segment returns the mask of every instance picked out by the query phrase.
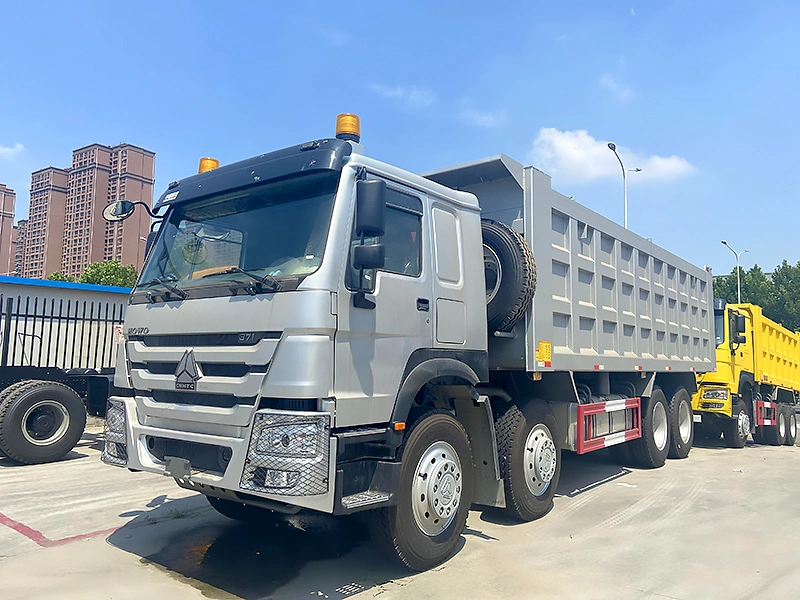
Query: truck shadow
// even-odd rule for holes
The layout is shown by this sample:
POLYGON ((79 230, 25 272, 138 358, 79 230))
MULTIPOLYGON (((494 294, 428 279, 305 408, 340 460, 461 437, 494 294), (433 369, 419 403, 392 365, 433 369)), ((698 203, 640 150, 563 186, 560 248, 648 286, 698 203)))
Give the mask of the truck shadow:
POLYGON ((148 506, 154 507, 151 511, 123 514, 136 517, 107 538, 109 544, 140 557, 142 562, 200 590, 205 597, 228 598, 232 595, 250 600, 307 597, 345 598, 407 576, 409 572, 390 563, 371 542, 365 521, 361 516, 337 517, 313 513, 302 513, 263 525, 241 524, 216 514, 201 495, 177 500, 154 499, 148 506))

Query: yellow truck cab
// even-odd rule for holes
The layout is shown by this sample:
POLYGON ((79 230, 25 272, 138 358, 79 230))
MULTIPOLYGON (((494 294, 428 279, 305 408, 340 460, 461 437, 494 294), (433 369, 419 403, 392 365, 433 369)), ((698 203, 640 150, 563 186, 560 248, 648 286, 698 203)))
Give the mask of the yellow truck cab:
POLYGON ((716 439, 722 433, 728 447, 743 447, 751 432, 756 443, 794 445, 797 430, 795 408, 800 397, 800 333, 793 332, 764 316, 761 307, 751 304, 728 304, 722 299, 714 299, 714 315, 716 350, 716 370, 698 376, 698 389, 693 398, 694 418, 699 435, 716 439))

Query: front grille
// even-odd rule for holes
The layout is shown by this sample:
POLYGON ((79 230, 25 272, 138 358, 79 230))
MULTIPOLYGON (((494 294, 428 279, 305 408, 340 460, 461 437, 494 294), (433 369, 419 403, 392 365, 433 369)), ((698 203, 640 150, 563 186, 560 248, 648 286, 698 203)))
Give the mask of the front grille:
MULTIPOLYGON (((199 363, 201 370, 204 376, 241 378, 251 373, 266 373, 267 365, 250 367, 244 364, 230 363, 204 363, 199 363)), ((148 362, 146 363, 132 363, 130 368, 135 369, 146 370, 152 374, 165 375, 172 375, 177 371, 178 362, 148 362)))
POLYGON ((279 339, 282 333, 278 331, 260 332, 222 333, 210 334, 186 334, 129 336, 128 341, 138 341, 149 347, 185 347, 208 346, 253 346, 263 339, 279 339))
POLYGON ((232 455, 232 449, 228 447, 152 436, 146 436, 147 447, 151 454, 159 460, 164 461, 167 456, 182 458, 188 460, 192 469, 211 472, 219 475, 223 475, 232 455))
POLYGON ((238 397, 226 394, 213 394, 181 391, 161 390, 152 390, 152 392, 137 392, 138 394, 147 396, 151 394, 155 402, 180 404, 226 408, 231 408, 239 404, 253 406, 255 403, 256 396, 248 397, 238 397))
POLYGON ((317 399, 297 399, 275 398, 262 398, 259 403, 259 409, 269 408, 274 409, 283 410, 304 411, 308 412, 317 411, 317 399))

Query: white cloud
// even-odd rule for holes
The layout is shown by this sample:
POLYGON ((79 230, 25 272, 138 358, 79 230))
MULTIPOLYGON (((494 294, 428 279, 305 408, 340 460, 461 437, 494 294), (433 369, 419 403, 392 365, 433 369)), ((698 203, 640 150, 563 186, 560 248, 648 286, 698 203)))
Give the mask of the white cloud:
POLYGON ((459 114, 460 119, 466 123, 486 128, 492 128, 502 123, 505 119, 505 114, 491 111, 482 111, 471 109, 464 109, 459 114))
POLYGON ((621 83, 610 74, 605 74, 599 81, 600 85, 607 89, 620 101, 625 101, 629 99, 633 96, 633 90, 629 87, 621 83))
POLYGON ((17 142, 14 146, 8 147, 4 146, 0 143, 0 158, 4 158, 9 159, 14 157, 20 153, 24 150, 24 146, 17 142))
POLYGON ((635 10, 634 8, 631 8, 631 16, 635 16, 636 15, 635 10))
MULTIPOLYGON (((563 131, 553 128, 541 128, 534 142, 529 158, 534 165, 554 177, 563 181, 584 182, 607 177, 620 177, 620 165, 613 153, 607 146, 608 141, 596 140, 585 130, 563 131)), ((641 180, 673 180, 686 175, 696 169, 685 159, 676 155, 665 157, 656 155, 644 156, 618 145, 617 150, 627 169, 641 168, 642 172, 632 175, 641 180)))
POLYGON ((373 84, 369 87, 373 92, 385 98, 398 100, 410 106, 417 107, 426 107, 431 105, 435 100, 435 95, 430 91, 426 89, 413 86, 396 86, 392 87, 379 84, 373 84))

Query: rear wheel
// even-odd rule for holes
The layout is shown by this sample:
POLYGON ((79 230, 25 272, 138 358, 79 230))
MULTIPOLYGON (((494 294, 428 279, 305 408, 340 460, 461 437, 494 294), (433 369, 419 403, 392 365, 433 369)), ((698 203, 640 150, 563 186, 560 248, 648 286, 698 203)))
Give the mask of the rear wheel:
POLYGON ((9 458, 24 464, 33 464, 51 462, 59 459, 72 450, 82 436, 86 421, 86 413, 83 402, 74 390, 62 384, 48 381, 28 380, 8 387, 0 395, 0 448, 9 458))
POLYGON ((671 423, 671 428, 670 445, 668 455, 669 458, 673 458, 682 459, 688 457, 693 444, 694 432, 693 412, 691 402, 691 398, 688 392, 685 388, 681 387, 674 394, 671 399, 669 404, 671 423))
POLYGON ((786 419, 786 415, 781 405, 777 405, 776 412, 776 418, 777 424, 763 427, 763 433, 766 443, 773 446, 779 446, 785 443, 787 426, 786 419))
POLYGON ((646 468, 657 468, 664 465, 669 451, 670 429, 669 411, 666 398, 662 390, 658 387, 654 387, 652 394, 643 404, 642 427, 642 437, 630 442, 633 455, 639 466, 646 468))
POLYGON ((792 446, 794 445, 797 437, 797 422, 795 409, 795 405, 785 405, 786 435, 784 441, 785 445, 792 446))
POLYGON ((255 525, 265 525, 273 523, 281 519, 280 514, 270 510, 255 506, 220 498, 210 496, 206 496, 207 501, 218 513, 228 518, 238 521, 255 525))
POLYGON ((730 448, 741 448, 745 446, 751 427, 751 423, 749 415, 743 405, 740 404, 738 414, 734 417, 724 422, 723 429, 723 434, 726 445, 730 448))
POLYGON ((473 466, 469 440, 463 426, 451 415, 443 411, 431 411, 419 417, 409 431, 400 452, 402 459, 398 505, 371 511, 373 540, 391 557, 412 570, 419 571, 430 569, 448 558, 455 548, 465 525, 473 494, 473 466))
POLYGON ((547 513, 551 506, 560 475, 561 461, 560 450, 554 440, 556 421, 550 408, 544 402, 534 400, 521 404, 509 404, 496 423, 499 465, 504 484, 507 510, 520 520, 529 521, 536 519, 547 513))

